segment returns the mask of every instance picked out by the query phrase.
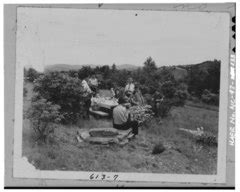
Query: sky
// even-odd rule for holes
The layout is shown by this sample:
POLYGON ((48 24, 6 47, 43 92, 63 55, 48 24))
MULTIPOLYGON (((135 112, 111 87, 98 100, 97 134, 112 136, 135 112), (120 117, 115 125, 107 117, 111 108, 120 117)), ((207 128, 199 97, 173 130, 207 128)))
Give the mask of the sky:
POLYGON ((217 59, 227 63, 229 44, 229 18, 226 13, 188 12, 128 10, 77 9, 51 8, 18 8, 17 13, 17 63, 26 66, 31 66, 40 71, 42 71, 46 65, 59 64, 85 65, 90 64, 98 65, 127 64, 142 66, 147 57, 151 56, 158 66, 171 65, 194 64, 209 60, 217 59))

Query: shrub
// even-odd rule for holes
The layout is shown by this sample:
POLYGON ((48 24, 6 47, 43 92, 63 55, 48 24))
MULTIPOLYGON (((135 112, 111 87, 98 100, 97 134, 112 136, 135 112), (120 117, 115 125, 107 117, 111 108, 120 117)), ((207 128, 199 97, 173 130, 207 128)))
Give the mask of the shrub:
POLYGON ((159 143, 155 145, 152 151, 152 154, 159 154, 163 152, 164 150, 165 152, 165 147, 164 146, 160 141, 159 143))
POLYGON ((58 105, 54 105, 50 102, 49 102, 45 99, 42 98, 34 101, 32 101, 31 106, 28 111, 27 110, 26 116, 30 121, 32 125, 32 127, 36 134, 37 138, 37 140, 40 140, 46 142, 47 137, 51 135, 54 131, 56 124, 60 122, 62 118, 62 116, 59 111, 60 110, 60 106, 58 105))
POLYGON ((62 119, 64 123, 73 123, 77 122, 79 115, 85 110, 84 107, 85 100, 87 99, 87 95, 83 93, 85 92, 84 91, 82 87, 81 80, 76 77, 71 77, 67 74, 56 72, 52 72, 50 73, 45 74, 47 75, 42 75, 38 78, 34 84, 34 91, 38 93, 37 97, 44 98, 49 101, 60 106, 60 111, 64 118, 62 119))
POLYGON ((182 106, 184 105, 186 100, 188 96, 188 94, 186 90, 177 90, 174 95, 174 102, 173 102, 175 106, 182 106))
POLYGON ((218 105, 219 103, 219 94, 215 94, 210 92, 210 91, 206 89, 202 92, 204 93, 201 95, 201 100, 205 103, 212 105, 218 105))
POLYGON ((34 80, 36 80, 39 76, 40 75, 35 69, 31 68, 27 69, 29 70, 24 69, 24 73, 25 79, 26 80, 30 82, 34 82, 34 80))
POLYGON ((207 61, 197 65, 194 65, 188 66, 188 78, 189 92, 195 92, 195 96, 197 96, 200 98, 203 93, 204 90, 206 89, 210 90, 214 93, 216 94, 219 91, 220 87, 220 77, 221 61, 215 60, 213 61, 207 61))
POLYGON ((179 84, 179 86, 176 82, 172 81, 167 81, 163 83, 162 83, 159 90, 161 91, 156 91, 155 95, 153 96, 154 98, 153 107, 155 115, 163 118, 167 116, 173 106, 182 106, 184 105, 186 100, 188 97, 187 86, 184 84, 179 84))
POLYGON ((28 92, 28 91, 26 87, 24 87, 23 90, 23 96, 26 97, 28 92))
POLYGON ((176 91, 176 86, 174 82, 170 81, 167 81, 163 83, 161 87, 161 90, 163 94, 166 98, 173 98, 176 91))
POLYGON ((100 85, 99 88, 104 89, 109 89, 113 87, 114 85, 112 80, 110 79, 104 79, 106 80, 102 80, 100 85))
POLYGON ((210 146, 217 146, 218 142, 217 141, 217 137, 214 135, 208 132, 204 132, 204 133, 198 136, 197 135, 196 142, 199 143, 204 144, 210 146))
POLYGON ((170 101, 165 99, 163 102, 157 104, 155 109, 154 112, 156 116, 160 116, 162 118, 167 117, 169 113, 172 106, 170 103, 170 101))

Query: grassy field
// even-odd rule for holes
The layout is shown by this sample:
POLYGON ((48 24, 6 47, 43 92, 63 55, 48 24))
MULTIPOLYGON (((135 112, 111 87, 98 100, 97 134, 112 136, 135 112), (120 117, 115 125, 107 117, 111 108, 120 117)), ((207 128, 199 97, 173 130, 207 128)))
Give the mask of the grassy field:
MULTIPOLYGON (((155 119, 152 120, 140 128, 139 135, 124 146, 112 145, 105 146, 101 145, 94 145, 82 142, 78 143, 75 136, 78 129, 84 128, 105 127, 112 127, 111 120, 94 119, 92 116, 90 120, 81 120, 75 125, 59 125, 55 132, 56 138, 55 143, 38 145, 34 140, 34 135, 28 119, 24 119, 23 124, 23 156, 26 156, 31 163, 38 169, 45 170, 64 170, 87 171, 101 171, 124 172, 174 173, 203 174, 216 174, 217 162, 217 146, 212 147, 198 144, 190 137, 179 132, 178 129, 181 128, 196 130, 197 127, 204 127, 205 130, 215 135, 218 135, 218 111, 209 107, 202 107, 191 105, 186 105, 182 107, 173 108, 169 116, 163 120, 155 119), (165 146, 166 150, 160 154, 153 155, 152 151, 155 145, 160 142, 165 146)), ((30 104, 29 100, 32 94, 30 84, 27 84, 28 93, 24 100, 24 110, 27 110, 30 104)))

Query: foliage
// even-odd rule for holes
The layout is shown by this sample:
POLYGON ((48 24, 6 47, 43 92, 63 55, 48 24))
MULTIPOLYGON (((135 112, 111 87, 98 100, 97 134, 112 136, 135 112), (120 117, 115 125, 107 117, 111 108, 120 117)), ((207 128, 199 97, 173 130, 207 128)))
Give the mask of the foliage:
POLYGON ((143 106, 134 106, 130 108, 130 112, 133 116, 133 120, 139 121, 137 122, 140 124, 141 124, 149 120, 153 117, 153 113, 151 109, 151 106, 147 105, 143 106))
POLYGON ((210 146, 217 146, 218 142, 217 141, 217 137, 214 135, 208 132, 204 132, 204 133, 196 137, 196 142, 202 144, 210 146))
POLYGON ((163 142, 159 142, 159 143, 155 145, 152 151, 152 154, 156 155, 154 154, 159 154, 163 152, 164 150, 165 152, 165 148, 163 144, 161 143, 163 142))
POLYGON ((85 101, 90 98, 84 96, 83 90, 81 84, 82 80, 92 75, 96 75, 99 81, 99 89, 122 88, 126 85, 126 81, 130 77, 134 78, 134 83, 138 83, 141 90, 148 104, 151 105, 156 116, 166 117, 173 106, 183 106, 187 98, 191 96, 196 96, 204 102, 208 104, 218 105, 219 99, 218 90, 219 92, 220 70, 220 61, 215 60, 196 65, 186 66, 181 66, 188 74, 186 79, 184 79, 180 82, 175 80, 172 72, 176 67, 167 67, 165 66, 158 68, 154 60, 149 56, 142 65, 144 66, 132 71, 126 69, 118 70, 115 64, 109 67, 108 65, 100 66, 93 68, 89 66, 84 66, 79 70, 73 70, 62 72, 52 72, 42 75, 34 70, 35 69, 24 70, 24 74, 32 81, 36 81, 34 84, 34 91, 38 93, 38 96, 42 97, 55 104, 61 106, 61 113, 65 116, 63 121, 72 123, 76 122, 79 116, 83 113, 85 101), (209 92, 205 91, 206 87, 208 88, 209 92))
POLYGON ((78 75, 79 79, 84 79, 92 75, 94 74, 92 73, 94 73, 92 68, 89 66, 84 66, 79 70, 78 71, 78 75))
POLYGON ((170 101, 165 99, 163 102, 156 104, 156 106, 154 108, 154 112, 156 116, 159 116, 163 118, 166 117, 169 113, 172 106, 170 102, 170 101))
POLYGON ((162 84, 159 89, 154 96, 153 108, 156 115, 157 116, 159 116, 163 118, 167 116, 173 106, 183 106, 188 96, 187 87, 183 84, 178 84, 177 82, 171 81, 167 81, 163 83, 162 84))
POLYGON ((199 97, 201 97, 202 94, 205 89, 207 89, 216 94, 219 92, 220 86, 220 69, 221 61, 216 60, 212 61, 207 61, 203 63, 196 65, 194 65, 187 67, 189 76, 188 78, 189 92, 194 94, 199 97))
POLYGON ((28 70, 24 68, 24 78, 25 80, 30 82, 34 82, 34 80, 35 80, 39 77, 40 73, 35 70, 36 69, 30 68, 28 70))
POLYGON ((213 105, 218 105, 219 103, 219 94, 215 94, 210 92, 209 90, 205 89, 202 94, 201 96, 201 100, 205 103, 213 105))
POLYGON ((112 66, 111 71, 112 69, 112 73, 116 72, 117 70, 117 68, 115 62, 112 66))
POLYGON ((166 81, 162 84, 161 88, 162 94, 167 98, 173 98, 175 94, 176 90, 176 86, 174 82, 170 81, 166 81))
POLYGON ((34 84, 34 91, 38 93, 38 98, 39 96, 46 99, 51 102, 60 106, 61 108, 60 112, 62 113, 64 117, 63 122, 68 123, 73 123, 77 121, 79 116, 84 109, 83 105, 84 105, 85 101, 87 98, 84 93, 80 79, 76 77, 71 77, 68 75, 63 73, 55 72, 51 72, 44 75, 42 75, 38 78, 34 84))
POLYGON ((198 128, 196 129, 198 130, 194 130, 188 129, 180 128, 180 130, 186 132, 186 133, 190 133, 191 137, 194 138, 195 142, 199 143, 200 144, 211 146, 217 146, 218 141, 217 140, 217 136, 211 132, 208 131, 204 131, 204 128, 202 127, 198 128))
POLYGON ((24 86, 23 91, 23 96, 26 97, 28 92, 27 88, 24 86))
POLYGON ((100 89, 109 89, 113 87, 114 87, 113 81, 110 79, 104 79, 106 80, 102 80, 100 85, 99 86, 100 89))
POLYGON ((144 63, 144 65, 143 69, 145 72, 150 74, 151 73, 157 70, 156 64, 154 60, 150 57, 148 57, 144 63))
POLYGON ((47 137, 53 133, 56 126, 56 123, 59 123, 63 117, 60 113, 60 107, 59 105, 55 105, 45 99, 41 98, 34 101, 32 101, 31 106, 28 110, 26 114, 26 116, 30 121, 35 132, 37 136, 37 140, 41 140, 45 142, 46 142, 47 137))

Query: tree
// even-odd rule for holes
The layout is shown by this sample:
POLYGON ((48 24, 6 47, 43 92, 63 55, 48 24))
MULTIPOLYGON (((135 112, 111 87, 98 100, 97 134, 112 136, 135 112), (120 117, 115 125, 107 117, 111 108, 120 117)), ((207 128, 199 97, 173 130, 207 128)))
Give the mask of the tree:
POLYGON ((111 72, 111 71, 108 65, 103 65, 105 66, 100 67, 100 71, 102 72, 104 78, 107 79, 109 76, 111 72))
POLYGON ((47 138, 53 133, 55 128, 56 128, 56 124, 60 122, 62 118, 62 116, 60 113, 60 107, 59 105, 55 105, 45 99, 41 98, 40 99, 33 101, 32 100, 31 106, 28 111, 27 110, 26 116, 30 121, 32 125, 33 130, 34 130, 37 137, 37 140, 42 140, 40 141, 46 142, 47 138))
POLYGON ((116 72, 117 68, 115 64, 115 62, 112 66, 112 70, 111 68, 112 72, 112 73, 116 72))
POLYGON ((38 78, 34 84, 34 88, 33 90, 37 93, 37 97, 40 97, 46 99, 46 100, 58 105, 61 107, 60 111, 63 115, 63 122, 68 123, 73 123, 77 121, 80 114, 81 113, 83 112, 84 108, 83 109, 83 104, 85 100, 84 92, 81 81, 79 78, 75 77, 71 77, 67 74, 56 72, 51 72, 44 75, 42 75, 38 78))
POLYGON ((69 76, 72 77, 78 77, 78 72, 75 70, 71 70, 69 71, 68 72, 69 76))
POLYGON ((30 82, 32 82, 38 78, 40 74, 34 69, 33 68, 29 68, 26 72, 25 70, 24 73, 26 76, 26 80, 30 82))
POLYGON ((217 94, 219 93, 220 85, 220 67, 221 61, 215 60, 213 61, 207 61, 200 64, 191 66, 188 70, 189 77, 188 78, 189 92, 194 92, 194 94, 200 98, 204 90, 207 89, 211 91, 213 93, 217 94))
POLYGON ((79 79, 83 79, 88 77, 92 75, 93 75, 93 69, 89 66, 84 66, 79 70, 78 71, 78 75, 79 79))
POLYGON ((143 70, 148 73, 151 73, 157 70, 156 64, 154 60, 150 57, 148 57, 144 63, 144 65, 143 70))

